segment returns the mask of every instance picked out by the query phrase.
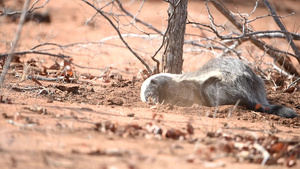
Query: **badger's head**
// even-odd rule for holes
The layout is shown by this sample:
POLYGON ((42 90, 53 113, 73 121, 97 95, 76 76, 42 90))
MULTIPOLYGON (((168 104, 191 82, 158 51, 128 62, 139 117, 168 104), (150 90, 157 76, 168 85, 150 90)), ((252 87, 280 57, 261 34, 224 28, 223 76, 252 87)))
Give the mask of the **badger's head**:
POLYGON ((160 84, 159 80, 156 75, 150 77, 144 81, 141 88, 141 92, 140 96, 142 101, 146 103, 154 103, 154 104, 159 102, 159 98, 160 84))
POLYGON ((153 104, 160 103, 168 103, 169 99, 167 95, 166 96, 166 92, 170 86, 173 82, 174 79, 181 75, 177 75, 168 73, 159 73, 161 74, 157 74, 150 77, 144 81, 141 88, 141 92, 140 96, 142 101, 146 103, 155 103, 153 104))

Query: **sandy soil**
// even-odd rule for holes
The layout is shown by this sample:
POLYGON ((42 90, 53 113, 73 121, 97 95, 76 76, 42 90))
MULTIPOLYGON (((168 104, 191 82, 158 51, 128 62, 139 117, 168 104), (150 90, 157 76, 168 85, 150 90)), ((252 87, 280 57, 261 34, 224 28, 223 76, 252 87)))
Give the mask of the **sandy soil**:
MULTIPOLYGON (((83 24, 96 12, 79 0, 70 1, 50 0, 49 4, 38 12, 48 12, 51 17, 51 23, 38 23, 31 21, 25 23, 17 51, 26 51, 39 44, 49 42, 64 45, 81 42, 99 42, 95 44, 75 44, 68 47, 51 49, 50 52, 72 56, 73 62, 84 67, 71 66, 72 77, 57 81, 31 80, 21 80, 26 67, 30 70, 24 75, 34 75, 53 72, 49 77, 56 77, 55 73, 62 73, 61 67, 49 69, 59 59, 48 56, 36 55, 20 55, 18 60, 13 61, 1 92, 0 105, 0 168, 131 168, 245 168, 299 168, 300 162, 300 118, 286 119, 271 115, 258 113, 233 106, 221 106, 216 109, 196 105, 187 108, 165 105, 153 107, 141 102, 139 96, 142 80, 137 77, 139 69, 143 69, 143 65, 124 47, 118 38, 103 39, 118 35, 100 15, 88 24, 83 24), (257 142, 272 154, 265 166, 261 166, 264 151, 259 151, 257 142)), ((266 81, 268 98, 273 103, 290 107, 300 114, 300 104, 299 89, 292 92, 282 92, 290 80, 283 79, 285 85, 275 90, 272 82, 266 81)), ((166 28, 167 2, 151 1, 145 3, 138 17, 160 29, 166 28)), ((130 45, 153 67, 154 63, 149 58, 160 44, 162 38, 127 38, 130 45)), ((185 49, 184 72, 194 71, 215 55, 211 52, 190 52, 195 48, 187 45, 185 49)), ((0 32, 1 36, 0 47, 1 53, 8 53, 18 24, 8 18, 0 16, 0 32)), ((300 1, 284 1, 278 7, 280 15, 286 15, 293 11, 295 15, 282 19, 289 30, 297 32, 300 7, 300 1)), ((209 24, 205 8, 202 2, 190 1, 189 6, 189 19, 200 18, 201 22, 209 24)), ((277 29, 273 19, 269 18, 253 24, 254 30, 268 30, 277 29)), ((124 7, 133 13, 137 12, 141 2, 125 2, 124 7)), ((283 50, 289 50, 283 40, 271 39, 269 43, 283 50)), ((240 51, 245 52, 244 56, 250 58, 249 50, 254 56, 260 52, 249 44, 240 51)), ((242 4, 236 3, 240 12, 252 12, 253 3, 242 4)), ((6 7, 20 9, 23 4, 17 1, 4 1, 6 7)), ((211 8, 217 22, 223 25, 225 19, 215 9, 211 8)), ((131 26, 124 26, 122 33, 141 33, 131 26)), ((267 14, 263 6, 258 6, 255 16, 267 14)), ((202 34, 197 28, 188 27, 187 33, 202 34)), ((227 4, 231 10, 236 11, 234 4, 227 4)), ((140 29, 151 32, 152 31, 139 24, 140 29)), ((49 46, 42 46, 41 49, 49 49, 49 46)), ((63 69, 71 65, 64 64, 63 69)), ((271 58, 265 57, 266 62, 271 58)))

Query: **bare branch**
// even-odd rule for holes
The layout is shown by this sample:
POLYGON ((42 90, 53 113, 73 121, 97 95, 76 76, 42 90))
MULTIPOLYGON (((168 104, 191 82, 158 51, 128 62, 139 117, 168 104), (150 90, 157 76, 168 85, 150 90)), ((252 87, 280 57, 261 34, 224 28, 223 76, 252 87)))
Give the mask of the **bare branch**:
POLYGON ((0 58, 4 57, 8 57, 10 54, 15 55, 20 55, 31 54, 35 54, 46 55, 55 57, 63 59, 68 58, 70 58, 70 56, 66 56, 61 54, 55 54, 43 52, 31 50, 32 51, 28 51, 16 52, 12 53, 0 54, 0 58))
MULTIPOLYGON (((258 38, 285 38, 285 34, 284 33, 276 32, 262 31, 261 34, 258 30, 258 32, 254 32, 258 34, 254 35, 258 38)), ((298 37, 299 35, 295 36, 293 36, 294 38, 292 39, 296 40, 300 40, 300 37, 298 37)))
MULTIPOLYGON (((277 25, 279 26, 282 31, 287 32, 287 30, 278 17, 275 11, 268 1, 269 0, 263 0, 263 1, 265 5, 268 9, 277 25)), ((297 47, 290 36, 286 34, 285 35, 287 40, 294 52, 296 56, 296 58, 298 61, 299 64, 300 62, 300 53, 297 47)))
MULTIPOLYGON (((34 10, 42 8, 46 6, 46 4, 48 4, 50 0, 46 0, 43 5, 36 7, 34 6, 41 0, 36 0, 31 6, 29 10, 27 10, 27 13, 32 13, 34 10)), ((0 16, 5 15, 9 15, 22 14, 22 11, 15 11, 5 10, 2 12, 0 12, 0 16)))
POLYGON ((1 75, 0 80, 0 84, 2 88, 3 84, 4 80, 9 68, 11 62, 13 57, 13 54, 15 50, 17 47, 18 42, 20 37, 23 25, 24 24, 27 11, 27 9, 29 5, 30 0, 26 0, 24 3, 24 4, 21 16, 20 18, 20 22, 17 29, 13 43, 10 53, 9 53, 5 62, 4 68, 1 75))
POLYGON ((112 20, 108 18, 109 17, 104 14, 104 13, 89 2, 86 0, 81 0, 87 4, 103 16, 110 24, 115 30, 119 36, 121 40, 134 56, 145 66, 148 72, 152 72, 150 68, 145 62, 128 44, 124 39, 121 34, 118 28, 113 22, 112 20))
MULTIPOLYGON (((279 50, 269 45, 262 41, 257 39, 253 34, 251 37, 250 35, 250 41, 259 48, 264 51, 266 50, 266 51, 270 56, 274 58, 275 61, 281 65, 287 70, 293 74, 297 75, 298 77, 298 73, 292 64, 286 60, 287 58, 282 56, 282 54, 285 54, 286 52, 283 53, 279 50)), ((211 0, 212 4, 233 24, 236 28, 242 32, 244 32, 244 27, 229 10, 218 0, 211 0)))
POLYGON ((263 34, 265 34, 267 38, 267 36, 276 36, 282 38, 280 37, 285 37, 285 35, 289 35, 290 36, 295 40, 300 40, 300 34, 296 33, 293 33, 281 30, 277 30, 263 31, 247 32, 249 33, 240 34, 239 36, 226 35, 220 35, 218 31, 212 27, 212 26, 200 23, 194 22, 192 22, 188 21, 187 24, 193 24, 202 26, 210 29, 216 36, 222 40, 229 39, 235 39, 239 40, 248 39, 253 35, 256 35, 261 34, 260 36, 261 38, 263 34))
MULTIPOLYGON (((133 34, 121 34, 122 37, 134 37, 147 38, 151 38, 149 39, 160 37, 160 35, 152 35, 148 34, 150 35, 145 34, 147 35, 133 34)), ((118 36, 110 36, 112 37, 108 37, 103 39, 98 42, 98 43, 102 43, 108 40, 114 39, 120 37, 118 36)))
MULTIPOLYGON (((85 25, 86 25, 94 19, 98 13, 97 11, 91 18, 86 20, 85 25)), ((110 2, 106 4, 102 7, 99 9, 101 10, 106 7, 113 3, 113 1, 110 2)))
POLYGON ((185 40, 184 43, 186 44, 190 44, 191 45, 200 47, 205 48, 211 48, 212 46, 213 49, 224 50, 225 50, 225 47, 215 46, 216 45, 211 46, 205 45, 199 43, 195 43, 198 41, 196 40, 185 40))
MULTIPOLYGON (((30 50, 30 51, 14 52, 13 55, 18 55, 33 54, 37 54, 50 56, 55 57, 62 59, 67 62, 77 67, 81 68, 96 69, 100 69, 98 68, 93 68, 85 66, 79 65, 75 63, 68 60, 66 60, 66 58, 70 58, 72 57, 61 54, 56 54, 45 52, 30 50)), ((5 57, 6 57, 10 54, 0 54, 0 58, 5 57)), ((54 45, 59 46, 58 44, 50 43, 45 43, 45 44, 50 45, 54 45)), ((38 46, 42 46, 43 44, 40 44, 33 48, 36 48, 38 46)))
MULTIPOLYGON (((35 50, 39 52, 42 52, 60 49, 62 50, 65 49, 72 47, 76 47, 76 49, 87 48, 91 45, 99 45, 99 46, 103 45, 107 45, 122 48, 126 48, 127 50, 127 47, 122 45, 118 45, 113 43, 107 43, 106 41, 119 38, 119 36, 110 36, 112 37, 107 37, 98 41, 97 41, 77 42, 64 45, 53 43, 48 42, 39 44, 33 47, 29 52, 32 52, 32 50, 35 50), (44 46, 55 46, 51 48, 49 48, 42 49, 36 50, 36 49, 44 46), (80 48, 77 48, 78 47, 80 48)), ((122 34, 123 37, 136 37, 150 39, 156 38, 161 36, 159 35, 149 35, 131 34, 122 34)), ((138 48, 132 48, 136 51, 144 52, 144 53, 149 54, 150 54, 150 52, 146 52, 138 48)))
MULTIPOLYGON (((208 28, 212 32, 219 38, 222 40, 238 40, 239 42, 240 43, 244 41, 251 40, 255 34, 255 37, 272 37, 272 35, 275 36, 274 34, 275 32, 277 36, 282 35, 279 37, 283 37, 285 35, 283 34, 288 34, 292 36, 296 39, 300 39, 300 35, 295 33, 285 32, 280 30, 270 31, 262 31, 250 32, 242 34, 241 35, 237 34, 239 36, 232 36, 232 34, 226 35, 220 35, 218 31, 213 28, 212 26, 200 23, 187 21, 187 24, 193 24, 202 26, 208 28)), ((294 54, 284 51, 282 51, 266 44, 263 46, 266 47, 269 49, 279 53, 286 54, 291 56, 296 57, 294 54)), ((241 55, 233 50, 238 56, 241 55)), ((229 48, 233 49, 234 45, 229 48)), ((217 48, 215 49, 219 49, 221 48, 217 48)))
POLYGON ((28 11, 28 13, 30 13, 37 9, 43 8, 47 3, 49 3, 50 0, 46 0, 43 5, 36 7, 34 6, 41 0, 36 0, 32 5, 28 11))
MULTIPOLYGON (((269 14, 266 15, 260 16, 259 16, 251 20, 248 20, 249 23, 253 22, 259 19, 263 19, 262 18, 273 16, 269 14)), ((283 16, 278 16, 278 18, 285 18, 295 14, 294 12, 287 15, 283 16)))
POLYGON ((162 32, 150 24, 148 23, 146 23, 139 19, 135 16, 130 13, 123 7, 122 3, 118 0, 115 1, 118 3, 119 7, 121 10, 122 11, 129 16, 135 20, 135 21, 140 23, 148 27, 148 28, 153 30, 161 35, 163 35, 163 32, 162 32))
POLYGON ((296 40, 300 40, 300 34, 296 33, 293 33, 282 30, 273 30, 269 31, 261 31, 251 32, 244 35, 245 36, 259 35, 259 33, 262 38, 262 34, 264 34, 268 36, 279 37, 288 36, 292 37, 292 39, 296 40))

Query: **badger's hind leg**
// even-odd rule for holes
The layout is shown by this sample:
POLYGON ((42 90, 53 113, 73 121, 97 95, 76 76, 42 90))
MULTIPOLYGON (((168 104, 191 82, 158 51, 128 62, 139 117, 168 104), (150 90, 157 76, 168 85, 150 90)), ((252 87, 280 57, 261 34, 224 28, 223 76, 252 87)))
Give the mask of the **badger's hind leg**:
MULTIPOLYGON (((239 99, 239 105, 244 106, 248 109, 264 113, 272 114, 277 115, 282 117, 291 118, 298 117, 297 113, 291 109, 280 105, 270 105, 267 100, 265 96, 265 92, 263 87, 263 82, 258 79, 259 83, 256 82, 256 86, 248 86, 252 84, 250 83, 246 84, 240 83, 239 79, 234 83, 231 84, 222 82, 221 80, 215 77, 211 77, 202 84, 200 96, 202 101, 202 105, 207 106, 231 105, 234 105, 239 99)), ((244 78, 242 81, 246 82, 244 78)))
POLYGON ((202 101, 202 105, 207 106, 229 105, 234 105, 239 100, 242 105, 248 104, 250 103, 245 95, 243 91, 240 91, 236 84, 230 84, 222 82, 219 78, 215 77, 211 77, 204 82, 201 87, 200 96, 202 101))

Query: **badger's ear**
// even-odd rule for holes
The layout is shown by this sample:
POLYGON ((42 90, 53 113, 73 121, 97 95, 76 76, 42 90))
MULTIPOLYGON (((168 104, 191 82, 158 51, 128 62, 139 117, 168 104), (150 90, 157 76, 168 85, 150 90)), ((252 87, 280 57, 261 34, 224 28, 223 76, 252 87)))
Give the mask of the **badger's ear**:
POLYGON ((155 79, 151 79, 150 83, 158 85, 158 81, 155 79))

